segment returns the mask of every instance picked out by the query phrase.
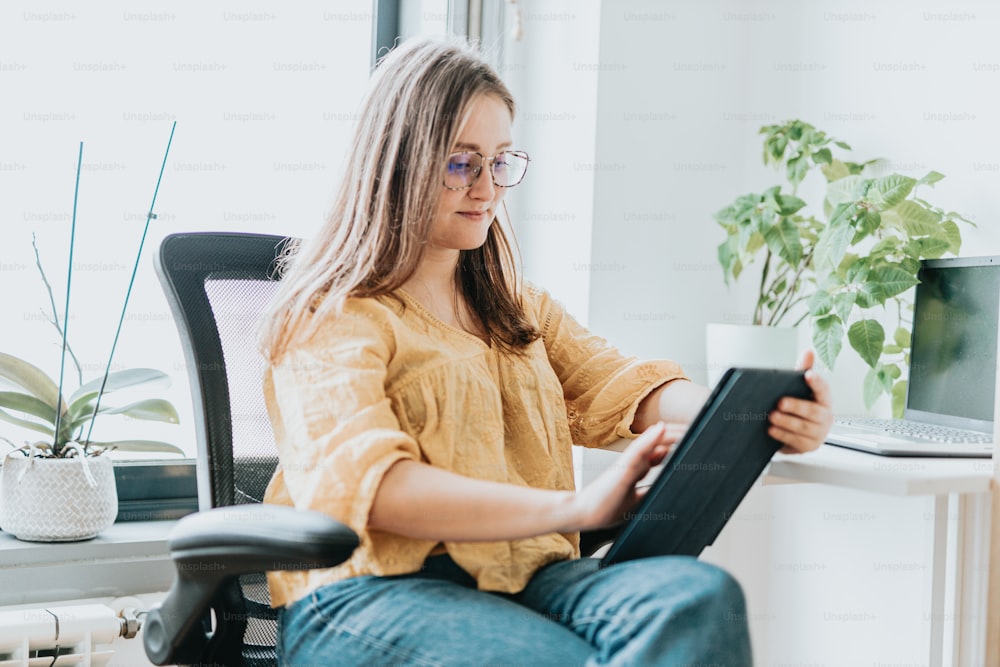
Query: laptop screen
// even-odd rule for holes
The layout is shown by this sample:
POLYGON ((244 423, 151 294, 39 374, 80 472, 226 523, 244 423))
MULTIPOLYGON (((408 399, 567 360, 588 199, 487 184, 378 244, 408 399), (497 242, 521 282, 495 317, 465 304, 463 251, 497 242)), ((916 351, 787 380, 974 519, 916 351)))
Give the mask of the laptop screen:
POLYGON ((982 426, 993 422, 995 383, 997 359, 998 303, 1000 297, 1000 257, 925 260, 920 271, 915 303, 906 415, 926 420, 928 416, 943 415, 941 422, 953 426, 977 428, 963 420, 974 420, 982 426), (909 415, 910 411, 918 411, 921 415, 909 415))

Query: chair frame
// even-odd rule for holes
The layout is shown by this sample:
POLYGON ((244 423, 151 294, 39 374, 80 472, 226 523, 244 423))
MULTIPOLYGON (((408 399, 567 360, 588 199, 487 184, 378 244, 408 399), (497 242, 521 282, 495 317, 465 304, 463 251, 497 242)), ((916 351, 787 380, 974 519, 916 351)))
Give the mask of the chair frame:
POLYGON ((153 261, 178 328, 191 383, 197 445, 200 512, 181 519, 167 540, 177 571, 174 583, 162 604, 148 612, 143 627, 145 651, 153 664, 207 664, 243 667, 243 635, 246 625, 246 606, 238 577, 245 574, 332 567, 347 559, 359 543, 356 533, 325 514, 272 505, 237 505, 234 496, 230 394, 218 328, 204 285, 208 277, 220 275, 272 280, 278 256, 289 238, 271 235, 228 233, 184 233, 165 236, 153 261), (229 460, 218 465, 208 463, 228 454, 229 460))

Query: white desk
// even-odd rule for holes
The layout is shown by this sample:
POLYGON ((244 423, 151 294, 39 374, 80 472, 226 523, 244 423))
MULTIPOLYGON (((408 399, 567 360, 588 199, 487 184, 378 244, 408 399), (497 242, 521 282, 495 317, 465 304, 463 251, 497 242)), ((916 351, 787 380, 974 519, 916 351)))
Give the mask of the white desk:
POLYGON ((939 459, 878 456, 824 444, 818 451, 803 455, 776 455, 765 474, 764 483, 810 482, 899 496, 931 496, 935 497, 930 665, 982 665, 985 661, 986 631, 986 611, 990 534, 990 492, 994 461, 987 459, 939 459), (951 635, 951 655, 946 661, 945 630, 951 635))

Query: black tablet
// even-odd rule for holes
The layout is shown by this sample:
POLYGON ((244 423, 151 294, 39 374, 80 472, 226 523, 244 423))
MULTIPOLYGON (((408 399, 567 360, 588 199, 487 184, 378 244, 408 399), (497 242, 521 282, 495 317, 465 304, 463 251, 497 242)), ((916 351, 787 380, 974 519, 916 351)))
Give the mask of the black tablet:
POLYGON ((637 558, 666 555, 699 555, 705 547, 710 546, 781 444, 768 435, 768 416, 782 396, 813 398, 802 371, 744 368, 736 368, 726 371, 684 436, 674 447, 663 464, 660 473, 636 509, 628 516, 623 528, 602 560, 604 566, 637 558))

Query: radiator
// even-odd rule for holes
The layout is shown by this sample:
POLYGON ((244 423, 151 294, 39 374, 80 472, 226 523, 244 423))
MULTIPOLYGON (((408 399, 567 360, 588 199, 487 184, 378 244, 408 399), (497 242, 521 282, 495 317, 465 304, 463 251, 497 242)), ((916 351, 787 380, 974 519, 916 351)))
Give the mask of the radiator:
POLYGON ((134 628, 129 628, 130 622, 105 605, 91 604, 87 605, 32 608, 0 612, 0 667, 105 667, 115 652, 109 646, 116 637, 134 636, 134 628))

